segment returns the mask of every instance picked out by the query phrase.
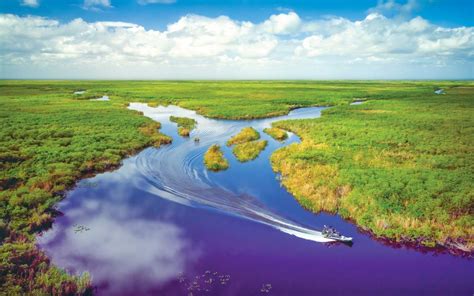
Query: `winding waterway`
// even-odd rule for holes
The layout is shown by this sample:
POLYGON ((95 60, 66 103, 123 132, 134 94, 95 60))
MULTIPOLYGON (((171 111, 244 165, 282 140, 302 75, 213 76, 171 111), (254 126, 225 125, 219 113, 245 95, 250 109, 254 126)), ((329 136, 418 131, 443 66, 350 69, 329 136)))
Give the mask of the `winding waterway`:
POLYGON ((281 144, 262 132, 272 121, 318 117, 323 108, 307 108, 294 110, 287 115, 273 118, 247 121, 219 120, 205 118, 192 111, 173 106, 152 108, 135 102, 128 108, 142 112, 147 116, 162 123, 162 132, 173 137, 173 144, 157 148, 149 148, 125 160, 118 170, 81 181, 58 206, 63 215, 57 218, 51 230, 38 237, 38 243, 47 253, 55 264, 73 273, 90 272, 99 295, 232 295, 250 295, 391 294, 395 295, 448 294, 471 295, 474 291, 473 277, 474 267, 471 260, 446 254, 424 253, 418 250, 386 246, 357 231, 354 226, 333 215, 311 213, 303 209, 281 185, 270 166, 269 157, 274 150, 300 140, 293 134, 281 144), (256 160, 245 163, 239 163, 225 143, 228 138, 247 126, 255 127, 269 144, 256 160), (229 170, 216 173, 207 171, 203 164, 203 153, 213 143, 220 143, 230 164, 229 170), (333 244, 319 234, 324 223, 334 226, 343 234, 354 237, 354 245, 333 244), (190 138, 183 138, 178 135, 176 125, 168 121, 170 115, 195 118, 198 123, 190 138), (199 137, 199 144, 193 141, 193 137, 199 137))

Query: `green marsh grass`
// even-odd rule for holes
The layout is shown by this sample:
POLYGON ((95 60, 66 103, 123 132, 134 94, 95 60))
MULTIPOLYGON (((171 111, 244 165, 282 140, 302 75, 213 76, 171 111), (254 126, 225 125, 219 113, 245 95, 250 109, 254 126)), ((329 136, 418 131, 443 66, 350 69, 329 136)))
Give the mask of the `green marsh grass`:
POLYGON ((263 131, 269 135, 273 138, 278 141, 283 141, 287 139, 288 137, 288 133, 284 130, 279 128, 273 127, 269 128, 265 128, 263 131))
POLYGON ((422 244, 426 246, 443 246, 469 252, 474 249, 474 218, 472 211, 474 204, 474 192, 472 187, 474 160, 474 123, 472 114, 474 110, 474 87, 452 87, 446 89, 447 95, 434 95, 431 90, 421 94, 414 93, 404 97, 380 100, 372 100, 357 106, 341 105, 324 111, 321 118, 278 122, 274 126, 294 132, 303 138, 302 144, 294 144, 276 151, 271 157, 273 168, 282 174, 282 183, 305 207, 315 212, 324 211, 337 213, 376 235, 398 241, 422 244))
POLYGON ((245 127, 237 134, 230 138, 227 142, 227 146, 231 146, 234 145, 233 149, 233 153, 240 162, 246 162, 255 159, 265 148, 267 144, 267 141, 257 141, 260 139, 260 135, 258 131, 251 127, 245 127))
POLYGON ((207 169, 214 171, 226 170, 229 166, 229 164, 221 150, 219 145, 215 144, 210 146, 204 155, 204 163, 207 169))
POLYGON ((227 142, 227 146, 230 146, 247 142, 257 140, 260 138, 260 134, 254 128, 250 127, 247 127, 242 129, 239 133, 230 138, 227 142))
POLYGON ((233 153, 240 162, 246 162, 254 159, 257 158, 261 151, 263 151, 267 145, 267 141, 265 140, 255 140, 257 141, 252 141, 238 144, 237 143, 233 149, 233 153))
POLYGON ((178 129, 178 134, 181 136, 185 137, 189 137, 190 133, 195 127, 197 123, 196 120, 192 119, 193 118, 182 117, 170 116, 170 121, 176 123, 177 123, 178 129))

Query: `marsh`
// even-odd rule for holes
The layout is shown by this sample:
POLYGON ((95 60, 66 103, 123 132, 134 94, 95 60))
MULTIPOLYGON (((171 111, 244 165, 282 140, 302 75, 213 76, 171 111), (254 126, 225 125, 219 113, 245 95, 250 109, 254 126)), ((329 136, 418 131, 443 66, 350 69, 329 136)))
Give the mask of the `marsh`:
POLYGON ((271 292, 278 294, 312 294, 347 291, 348 287, 357 291, 383 293, 408 289, 431 294, 444 288, 462 293, 470 290, 470 284, 462 279, 474 270, 470 261, 445 254, 435 256, 421 253, 414 249, 395 248, 385 245, 358 231, 356 227, 335 215, 321 214, 316 215, 304 209, 281 185, 270 165, 270 155, 278 148, 301 141, 293 132, 283 144, 261 131, 275 121, 319 117, 323 108, 316 107, 293 110, 289 115, 266 119, 238 121, 209 119, 189 110, 174 106, 151 108, 145 104, 132 103, 129 107, 161 123, 161 132, 173 137, 173 143, 159 148, 148 148, 136 155, 125 160, 121 169, 79 182, 93 182, 98 185, 92 188, 80 186, 70 192, 58 208, 65 214, 57 219, 53 228, 38 238, 39 244, 57 265, 71 272, 90 271, 99 295, 122 295, 164 293, 206 292, 211 295, 258 294, 263 287, 271 287, 271 292), (269 144, 254 161, 240 163, 225 144, 229 138, 248 126, 254 127, 269 144), (202 160, 205 151, 211 144, 219 144, 230 165, 227 171, 213 172, 206 169, 202 160), (335 225, 343 234, 355 237, 354 246, 332 244, 319 233, 324 224, 335 225), (169 121, 170 116, 183 116, 195 119, 197 124, 189 139, 178 136, 176 125, 169 121), (74 233, 74 225, 86 225, 88 232, 74 233), (445 265, 450 265, 450 273, 445 272, 445 265), (199 143, 193 142, 192 137, 199 137, 199 143), (364 264, 364 272, 359 268, 364 264))

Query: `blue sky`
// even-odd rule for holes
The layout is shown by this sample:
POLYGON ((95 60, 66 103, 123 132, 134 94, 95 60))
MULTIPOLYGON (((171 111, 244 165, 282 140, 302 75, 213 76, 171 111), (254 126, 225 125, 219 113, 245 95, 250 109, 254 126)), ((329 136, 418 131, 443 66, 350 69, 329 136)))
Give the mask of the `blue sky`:
MULTIPOLYGON (((118 0, 111 0, 112 8, 98 11, 81 9, 85 1, 39 0, 39 7, 30 7, 22 5, 20 0, 1 0, 0 7, 0 12, 24 15, 31 14, 50 17, 64 21, 80 17, 88 21, 125 21, 140 24, 148 28, 159 29, 165 28, 168 23, 176 21, 182 16, 188 14, 196 14, 214 17, 221 15, 226 15, 237 20, 246 20, 254 22, 261 22, 276 12, 286 9, 296 11, 301 18, 312 18, 333 15, 341 16, 353 20, 363 18, 368 10, 377 5, 378 0, 330 0, 326 1, 310 0, 283 0, 277 1, 271 0, 259 1, 225 0, 177 0, 173 3, 140 5, 138 1, 118 0)), ((412 12, 436 24, 449 27, 460 26, 472 26, 474 22, 474 1, 466 0, 426 0, 417 2, 417 8, 412 12)))
POLYGON ((70 1, 48 0, 1 0, 0 5, 0 77, 11 78, 172 78, 306 78, 322 79, 345 78, 375 79, 426 78, 431 79, 454 78, 474 78, 473 69, 474 50, 473 45, 474 1, 418 0, 299 1, 295 0, 268 1, 131 0, 80 0, 70 1), (127 74, 117 74, 119 70, 133 65, 138 69, 127 74))

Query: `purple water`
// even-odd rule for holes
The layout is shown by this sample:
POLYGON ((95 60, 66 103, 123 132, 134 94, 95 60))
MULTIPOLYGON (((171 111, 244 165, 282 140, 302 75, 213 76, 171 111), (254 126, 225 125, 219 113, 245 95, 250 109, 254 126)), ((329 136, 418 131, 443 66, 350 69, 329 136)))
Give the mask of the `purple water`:
POLYGON ((243 127, 252 126, 260 131, 276 120, 319 117, 322 108, 309 108, 294 110, 288 116, 250 121, 228 121, 207 119, 191 111, 172 106, 153 108, 140 104, 132 104, 130 108, 142 111, 148 116, 162 123, 162 131, 173 137, 173 144, 158 149, 148 148, 137 155, 126 159, 120 169, 81 181, 58 206, 64 215, 56 219, 53 228, 38 238, 38 243, 47 253, 55 264, 73 273, 89 272, 99 295, 317 295, 333 294, 418 295, 471 295, 474 291, 474 266, 472 260, 446 254, 424 253, 416 250, 386 246, 357 231, 356 227, 336 216, 324 214, 315 215, 303 209, 280 184, 270 166, 269 157, 275 149, 299 141, 293 134, 282 144, 261 132, 262 138, 268 140, 269 145, 256 160, 246 163, 237 162, 224 142, 243 127), (227 171, 212 173, 204 169, 202 157, 207 148, 214 143, 220 143, 231 165, 227 171), (167 121, 170 115, 194 117, 199 123, 189 139, 182 138, 176 134, 176 125, 167 121), (355 237, 353 246, 325 243, 319 232, 324 224, 335 226, 343 235, 355 237), (199 144, 192 141, 195 136, 200 138, 199 144))

